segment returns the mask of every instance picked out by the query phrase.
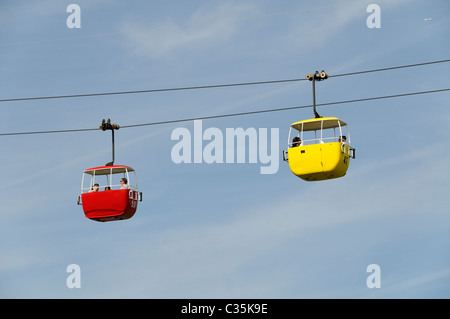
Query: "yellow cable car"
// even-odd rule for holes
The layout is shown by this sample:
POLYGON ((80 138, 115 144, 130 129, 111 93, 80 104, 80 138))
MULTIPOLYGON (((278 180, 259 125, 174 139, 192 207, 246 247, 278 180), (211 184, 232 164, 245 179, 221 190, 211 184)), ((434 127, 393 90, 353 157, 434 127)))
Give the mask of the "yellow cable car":
POLYGON ((355 150, 350 144, 350 138, 347 124, 343 121, 335 117, 322 117, 300 121, 292 124, 289 133, 288 147, 287 151, 283 151, 283 157, 284 161, 288 161, 292 173, 306 181, 315 181, 324 180, 342 177, 346 174, 350 161, 350 157, 355 158, 355 150), (291 140, 292 129, 298 130, 298 134, 291 140), (346 134, 343 134, 343 128, 346 128, 346 134))

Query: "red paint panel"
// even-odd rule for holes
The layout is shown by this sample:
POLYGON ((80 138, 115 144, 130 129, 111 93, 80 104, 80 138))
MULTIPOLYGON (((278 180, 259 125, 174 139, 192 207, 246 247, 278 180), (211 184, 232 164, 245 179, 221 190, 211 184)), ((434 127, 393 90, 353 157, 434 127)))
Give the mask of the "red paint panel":
POLYGON ((127 219, 133 216, 137 207, 137 203, 135 191, 131 191, 133 199, 130 199, 130 189, 120 189, 118 190, 110 190, 86 193, 82 194, 82 200, 83 210, 87 218, 99 221, 103 221, 127 219))

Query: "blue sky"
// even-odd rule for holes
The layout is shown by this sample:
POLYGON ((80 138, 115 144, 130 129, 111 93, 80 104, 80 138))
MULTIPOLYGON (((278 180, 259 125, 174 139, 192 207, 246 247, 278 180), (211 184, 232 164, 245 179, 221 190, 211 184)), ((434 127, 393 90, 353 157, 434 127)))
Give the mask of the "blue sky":
MULTIPOLYGON (((356 156, 344 178, 308 184, 295 176, 281 159, 276 174, 260 174, 261 163, 175 164, 171 157, 173 129, 186 128, 193 133, 193 121, 118 130, 116 134, 116 163, 135 167, 143 200, 132 220, 99 224, 86 218, 77 203, 83 169, 105 164, 111 159, 110 132, 96 131, 32 135, 0 136, 3 176, 0 233, 0 298, 450 298, 449 148, 450 94, 446 92, 319 107, 320 115, 339 117, 348 123, 356 156), (81 270, 81 288, 68 289, 66 266, 77 263, 81 270), (381 267, 381 288, 368 289, 366 268, 373 263, 381 267)), ((449 59, 450 6, 446 0, 349 1, 132 1, 0 1, 0 99, 153 89, 300 78, 323 68, 329 75, 449 59), (66 7, 73 2, 81 7, 81 28, 68 29, 66 7), (381 7, 381 28, 368 28, 366 7, 373 2, 381 7)), ((0 133, 95 128, 105 117, 122 126, 160 121, 306 105, 313 103, 310 81, 198 90, 0 103, 0 133)), ((328 79, 316 85, 317 103, 322 103, 449 88, 448 62, 411 68, 328 79)), ((290 123, 314 117, 311 107, 293 110, 202 121, 203 128, 279 128, 279 156, 286 146, 290 123)))

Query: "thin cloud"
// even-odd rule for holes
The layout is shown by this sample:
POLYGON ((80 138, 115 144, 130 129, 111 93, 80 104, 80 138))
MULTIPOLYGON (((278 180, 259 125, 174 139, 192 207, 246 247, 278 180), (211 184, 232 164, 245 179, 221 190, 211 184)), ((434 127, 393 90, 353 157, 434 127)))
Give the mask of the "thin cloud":
POLYGON ((251 5, 244 5, 242 4, 234 5, 227 3, 212 9, 205 9, 201 8, 194 12, 185 25, 177 23, 171 22, 160 24, 164 26, 150 28, 150 32, 137 32, 134 30, 139 30, 146 29, 141 26, 127 22, 122 26, 121 31, 130 39, 132 48, 137 52, 152 57, 159 57, 176 52, 185 52, 188 50, 203 50, 213 45, 229 39, 239 30, 239 19, 250 12, 254 12, 255 7, 251 5))

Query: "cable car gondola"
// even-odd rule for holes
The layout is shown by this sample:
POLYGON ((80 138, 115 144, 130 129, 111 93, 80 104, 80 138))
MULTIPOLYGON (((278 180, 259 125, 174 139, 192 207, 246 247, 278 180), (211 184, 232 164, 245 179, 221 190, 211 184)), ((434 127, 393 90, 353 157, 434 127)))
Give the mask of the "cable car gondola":
POLYGON ((355 158, 355 150, 350 144, 350 137, 347 124, 343 121, 335 117, 326 117, 305 120, 292 123, 289 133, 288 147, 287 151, 283 151, 283 160, 288 161, 291 172, 306 181, 316 181, 337 178, 341 177, 345 175, 349 166, 350 158, 355 158), (297 134, 292 134, 292 129, 296 130, 297 134), (296 136, 291 140, 292 135, 296 136), (345 127, 346 131, 342 132, 345 127))
POLYGON ((137 207, 138 201, 142 201, 142 194, 138 190, 137 181, 134 169, 128 166, 122 165, 112 165, 86 169, 83 173, 81 192, 78 203, 82 205, 86 217, 93 220, 103 222, 108 221, 129 219, 135 214, 137 207))
POLYGON ((119 129, 118 124, 111 124, 109 118, 107 122, 103 121, 100 127, 103 131, 108 130, 112 130, 112 161, 103 166, 91 168, 84 170, 81 185, 81 193, 78 197, 78 205, 82 205, 85 216, 89 219, 102 222, 118 220, 125 220, 133 217, 137 209, 138 201, 142 201, 142 193, 138 190, 136 174, 134 169, 129 166, 123 165, 114 165, 114 131, 119 129))

